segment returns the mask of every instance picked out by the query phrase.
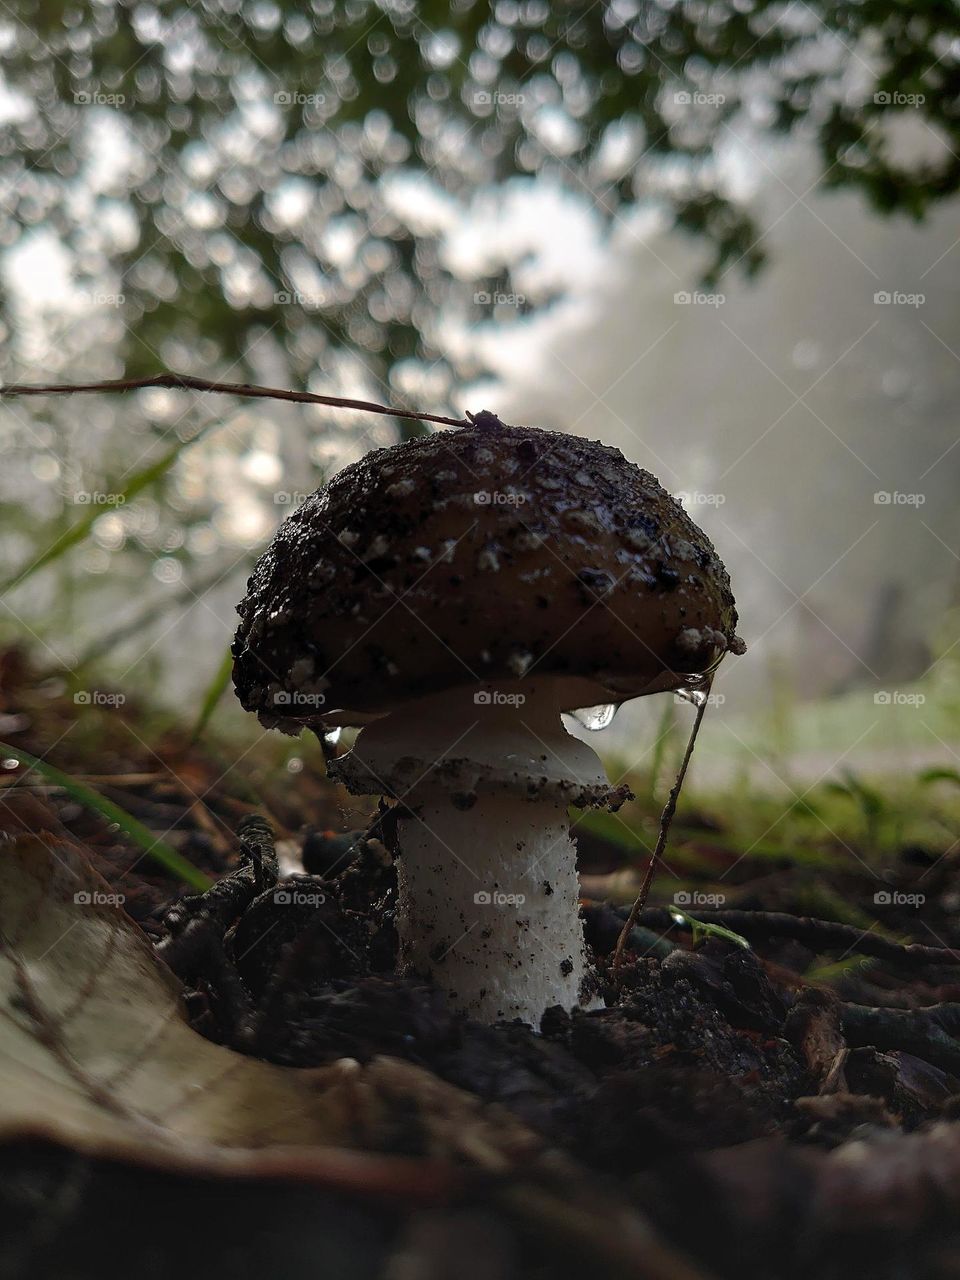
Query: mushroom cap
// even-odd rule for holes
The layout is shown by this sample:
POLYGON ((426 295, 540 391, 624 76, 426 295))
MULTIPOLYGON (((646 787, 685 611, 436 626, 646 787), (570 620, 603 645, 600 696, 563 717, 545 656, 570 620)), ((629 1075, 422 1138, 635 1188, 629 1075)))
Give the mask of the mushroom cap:
POLYGON ((483 412, 464 425, 369 453, 321 487, 284 521, 250 577, 234 645, 234 680, 241 703, 266 725, 298 732, 302 724, 362 724, 417 698, 467 684, 489 689, 528 676, 555 678, 559 704, 564 711, 684 686, 715 667, 727 649, 743 652, 728 574, 710 541, 656 478, 602 443, 537 428, 509 426, 483 412))

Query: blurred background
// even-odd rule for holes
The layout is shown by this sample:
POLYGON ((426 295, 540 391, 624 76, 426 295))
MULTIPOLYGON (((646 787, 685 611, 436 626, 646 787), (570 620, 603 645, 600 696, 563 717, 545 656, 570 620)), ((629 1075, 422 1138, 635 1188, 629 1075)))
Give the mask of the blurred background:
MULTIPOLYGON (((605 440, 657 475, 710 534, 731 571, 749 654, 722 667, 694 771, 704 786, 739 780, 795 794, 825 779, 911 771, 960 780, 960 691, 957 404, 960 399, 960 107, 960 13, 949 5, 619 1, 597 6, 522 0, 451 5, 321 0, 299 7, 268 1, 160 5, 104 2, 5 9, 0 25, 0 261, 4 382, 50 383, 180 373, 352 396, 459 417, 466 408, 605 440)), ((6 400, 0 404, 1 638, 80 696, 110 689, 253 743, 261 730, 235 708, 223 664, 247 574, 281 518, 328 476, 366 451, 423 428, 361 413, 154 389, 121 394, 6 400)), ((654 768, 691 709, 656 699, 628 707, 597 742, 627 770, 654 768)))

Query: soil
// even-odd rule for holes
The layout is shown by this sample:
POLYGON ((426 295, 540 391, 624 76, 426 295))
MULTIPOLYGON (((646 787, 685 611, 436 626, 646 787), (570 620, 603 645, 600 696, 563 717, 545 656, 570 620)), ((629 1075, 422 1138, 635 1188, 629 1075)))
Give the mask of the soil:
MULTIPOLYGON (((586 1187, 637 1207, 675 1254, 667 1270, 577 1254, 477 1190, 434 1208, 380 1203, 300 1186, 231 1186, 86 1160, 58 1147, 23 1144, 0 1149, 0 1276, 104 1276, 116 1266, 148 1276, 315 1276, 424 1280, 613 1274, 732 1278, 953 1277, 960 1273, 960 959, 958 930, 948 909, 958 890, 957 862, 906 848, 886 880, 906 893, 922 879, 929 908, 921 929, 915 912, 891 910, 877 931, 807 917, 796 907, 790 870, 749 872, 735 911, 698 913, 742 933, 751 946, 696 933, 657 904, 642 913, 617 976, 610 959, 626 910, 597 899, 583 905, 586 933, 609 1008, 588 1013, 548 1010, 539 1033, 519 1024, 483 1026, 451 1013, 435 988, 394 976, 393 867, 388 817, 351 833, 302 828, 283 848, 299 852, 305 870, 278 882, 269 834, 248 817, 268 807, 283 836, 298 825, 285 791, 265 805, 216 790, 178 819, 179 848, 220 878, 211 893, 184 899, 161 873, 130 869, 129 849, 98 819, 74 810, 64 796, 8 788, 2 805, 8 829, 63 830, 83 839, 100 871, 128 894, 127 906, 186 985, 188 1014, 199 1033, 244 1052, 296 1067, 386 1055, 408 1060, 483 1101, 500 1104, 578 1164, 586 1187), (810 972, 853 954, 859 963, 828 982, 810 972), (230 833, 246 817, 243 840, 230 833)), ((216 766, 167 741, 160 778, 127 788, 123 802, 142 818, 169 803, 169 788, 216 766)), ((56 716, 39 716, 26 690, 22 745, 38 754, 55 735, 56 716)), ((413 1116, 384 1139, 384 1151, 421 1155, 421 1133, 413 1116)), ((119 750, 97 764, 104 775, 147 763, 119 750)), ((610 853, 584 842, 580 855, 589 881, 610 853)), ((844 893, 853 874, 846 870, 830 887, 844 893)))

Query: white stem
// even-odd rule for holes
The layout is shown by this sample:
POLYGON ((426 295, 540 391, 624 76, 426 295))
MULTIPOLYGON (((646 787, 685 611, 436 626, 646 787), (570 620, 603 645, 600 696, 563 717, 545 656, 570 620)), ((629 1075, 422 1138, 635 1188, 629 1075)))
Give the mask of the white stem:
POLYGON ((337 761, 337 772, 355 792, 386 791, 396 797, 410 815, 400 819, 398 921, 401 970, 428 978, 446 991, 453 1006, 483 1021, 520 1018, 536 1027, 547 1007, 598 1007, 590 982, 578 906, 579 889, 575 846, 569 835, 568 804, 602 803, 611 791, 600 761, 588 745, 566 733, 560 720, 561 690, 557 682, 522 681, 507 689, 487 691, 464 690, 424 699, 361 730, 351 754, 337 761))
POLYGON ((552 1005, 594 1007, 578 909, 579 883, 565 802, 546 798, 527 800, 501 788, 479 796, 470 810, 457 809, 447 797, 413 795, 411 807, 418 814, 400 824, 401 857, 398 862, 398 921, 401 939, 400 970, 421 975, 445 990, 451 1005, 486 1023, 519 1018, 537 1028, 544 1010, 552 1005))

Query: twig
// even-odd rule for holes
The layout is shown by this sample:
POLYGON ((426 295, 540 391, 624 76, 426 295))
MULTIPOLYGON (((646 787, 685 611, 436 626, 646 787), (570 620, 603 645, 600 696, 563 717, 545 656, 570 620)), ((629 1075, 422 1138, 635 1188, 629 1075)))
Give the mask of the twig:
POLYGON ((237 833, 241 847, 241 855, 250 859, 254 877, 254 881, 258 894, 276 884, 279 876, 279 870, 273 831, 268 821, 259 814, 248 814, 239 822, 237 833))
POLYGON ((614 977, 618 972, 629 936, 645 903, 656 871, 659 867, 682 786, 704 715, 712 682, 708 679, 702 690, 703 698, 699 705, 677 776, 661 816, 657 842, 647 867, 636 899, 619 936, 613 958, 612 969, 614 977))
MULTIPOLYGON (((723 925, 750 938, 786 938, 803 943, 814 950, 850 952, 854 951, 888 963, 901 970, 915 971, 931 966, 960 966, 960 951, 916 943, 904 944, 860 928, 838 922, 795 916, 786 913, 730 909, 719 911, 697 911, 697 919, 703 923, 723 925)), ((639 924, 659 931, 673 926, 688 927, 667 908, 654 907, 637 913, 639 924)))
POLYGON ((121 392, 150 388, 186 389, 234 395, 249 398, 269 398, 290 402, 312 404, 370 412, 400 418, 431 422, 449 426, 463 426, 465 420, 445 416, 389 407, 372 402, 266 387, 254 384, 224 383, 196 377, 168 372, 138 379, 107 380, 93 383, 36 385, 26 384, 10 384, 0 387, 0 397, 54 395, 78 393, 121 392))
POLYGON ((911 1053, 955 1076, 960 1075, 960 1042, 955 1038, 960 1026, 960 1005, 944 1003, 911 1010, 894 1010, 850 1004, 840 1005, 843 1033, 850 1044, 911 1053))

